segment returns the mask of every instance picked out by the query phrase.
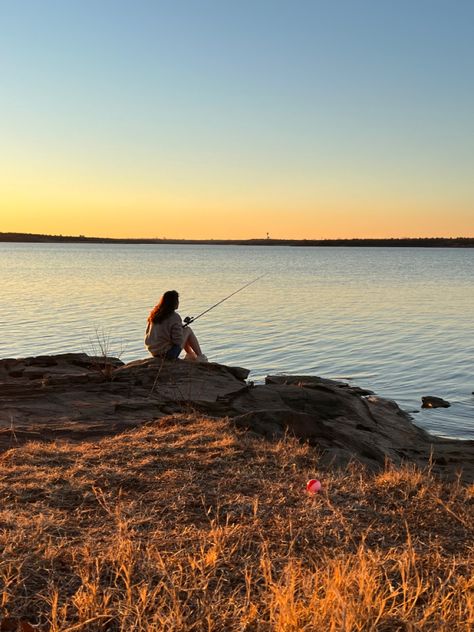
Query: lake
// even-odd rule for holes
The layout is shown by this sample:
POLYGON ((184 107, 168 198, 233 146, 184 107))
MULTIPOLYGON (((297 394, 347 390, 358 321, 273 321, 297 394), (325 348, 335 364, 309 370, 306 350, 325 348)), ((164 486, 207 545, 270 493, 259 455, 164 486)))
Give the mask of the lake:
POLYGON ((264 277, 201 318, 192 326, 210 360, 251 369, 250 379, 261 381, 265 375, 278 373, 307 374, 339 379, 374 390, 378 395, 396 400, 407 411, 419 411, 413 415, 417 424, 435 433, 458 438, 474 438, 474 377, 473 373, 474 249, 283 247, 184 245, 51 244, 0 243, 0 358, 71 352, 99 353, 98 338, 107 340, 110 352, 127 362, 148 355, 142 343, 147 315, 165 289, 177 289, 181 295, 180 316, 196 315, 258 276, 264 277), (420 410, 421 396, 439 395, 453 404, 449 409, 420 410))

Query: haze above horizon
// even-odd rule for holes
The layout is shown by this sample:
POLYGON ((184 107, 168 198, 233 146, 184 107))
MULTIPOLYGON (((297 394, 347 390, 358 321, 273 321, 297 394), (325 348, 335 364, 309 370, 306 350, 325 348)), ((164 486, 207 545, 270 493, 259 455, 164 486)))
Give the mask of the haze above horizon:
POLYGON ((246 239, 250 234, 282 239, 304 239, 473 236, 474 232, 474 81, 474 3, 464 0, 453 3, 444 0, 335 2, 262 0, 257 2, 223 3, 203 0, 174 3, 76 0, 67 3, 0 0, 0 64, 4 97, 0 102, 0 231, 115 237, 164 237, 190 239, 246 239))

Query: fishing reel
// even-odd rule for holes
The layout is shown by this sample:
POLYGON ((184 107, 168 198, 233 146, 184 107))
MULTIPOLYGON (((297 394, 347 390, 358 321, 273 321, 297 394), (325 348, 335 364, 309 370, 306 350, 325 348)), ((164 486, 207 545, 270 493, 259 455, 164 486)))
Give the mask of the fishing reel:
POLYGON ((183 321, 184 322, 184 326, 186 326, 193 322, 194 318, 195 317, 192 317, 186 316, 183 321))

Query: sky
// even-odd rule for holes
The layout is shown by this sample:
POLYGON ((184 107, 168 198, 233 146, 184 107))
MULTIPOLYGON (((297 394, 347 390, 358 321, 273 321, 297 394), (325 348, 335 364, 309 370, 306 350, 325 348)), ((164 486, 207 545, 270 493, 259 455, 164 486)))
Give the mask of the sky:
POLYGON ((116 237, 219 238, 321 238, 474 236, 474 2, 470 0, 251 0, 177 0, 162 2, 158 0, 0 0, 0 231, 116 237))

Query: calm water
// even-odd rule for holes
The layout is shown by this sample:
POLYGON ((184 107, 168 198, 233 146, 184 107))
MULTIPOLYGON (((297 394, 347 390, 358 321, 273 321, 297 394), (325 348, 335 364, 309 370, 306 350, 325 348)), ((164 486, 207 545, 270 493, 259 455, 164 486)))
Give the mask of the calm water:
POLYGON ((142 343, 147 313, 165 289, 178 289, 181 295, 180 315, 195 315, 265 271, 265 277, 197 321, 194 328, 209 359, 252 369, 251 379, 259 380, 269 373, 310 374, 349 380, 396 401, 408 411, 419 410, 422 395, 437 395, 449 400, 452 408, 421 411, 413 417, 419 425, 446 436, 474 438, 474 340, 472 322, 474 311, 474 250, 448 249, 236 247, 75 244, 0 244, 0 357, 16 357, 48 353, 97 351, 96 332, 110 337, 111 350, 125 361, 147 356, 142 343))

